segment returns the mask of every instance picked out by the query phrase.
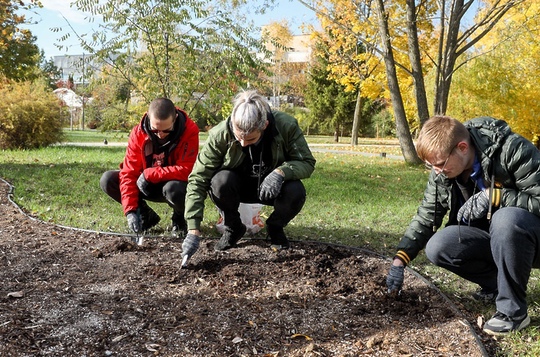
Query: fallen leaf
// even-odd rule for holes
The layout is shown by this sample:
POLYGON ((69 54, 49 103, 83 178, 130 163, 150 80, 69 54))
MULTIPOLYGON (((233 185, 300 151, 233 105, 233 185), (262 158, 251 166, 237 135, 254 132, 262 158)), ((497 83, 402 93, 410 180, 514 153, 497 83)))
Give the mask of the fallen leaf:
POLYGON ((312 340, 312 338, 307 335, 301 334, 293 334, 291 337, 292 339, 303 338, 307 340, 312 340))
POLYGON ((145 345, 146 349, 151 352, 158 352, 158 351, 161 346, 158 344, 150 343, 145 345))
POLYGON ((118 336, 112 339, 112 342, 115 343, 120 341, 126 337, 127 336, 128 336, 127 334, 123 334, 123 335, 118 336))
POLYGON ((477 324, 479 328, 482 328, 484 324, 484 317, 482 316, 478 316, 477 319, 477 324))
POLYGON ((17 291, 15 292, 11 292, 7 294, 7 297, 17 298, 21 298, 24 297, 24 292, 22 291, 17 291))

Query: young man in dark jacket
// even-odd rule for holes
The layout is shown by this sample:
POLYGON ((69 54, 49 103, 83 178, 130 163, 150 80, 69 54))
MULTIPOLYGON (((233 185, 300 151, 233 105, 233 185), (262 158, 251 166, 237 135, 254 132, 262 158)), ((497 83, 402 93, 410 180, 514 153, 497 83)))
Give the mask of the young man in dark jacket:
POLYGON ((387 278, 388 292, 399 292, 402 286, 404 266, 417 256, 420 250, 425 247, 426 255, 431 262, 479 285, 480 290, 472 296, 485 301, 495 301, 497 310, 493 317, 485 323, 483 330, 490 335, 501 335, 520 330, 529 325, 530 319, 527 313, 526 291, 531 269, 540 267, 540 152, 530 141, 512 132, 506 122, 487 117, 475 118, 463 124, 452 118, 444 116, 436 116, 427 121, 421 130, 417 143, 417 151, 420 158, 432 168, 422 203, 400 242, 387 278), (449 216, 445 229, 438 230, 447 211, 449 216))
POLYGON ((247 230, 240 218, 238 208, 240 203, 260 203, 273 206, 274 210, 266 221, 266 229, 274 249, 284 249, 290 246, 283 229, 302 209, 306 196, 306 192, 301 180, 310 176, 314 170, 315 162, 302 132, 294 118, 282 112, 272 112, 265 98, 254 91, 247 91, 239 94, 235 99, 231 117, 217 125, 209 132, 209 136, 198 157, 193 171, 189 177, 187 190, 185 214, 189 231, 183 246, 183 256, 188 258, 196 252, 199 243, 200 225, 203 218, 205 197, 208 192, 216 206, 223 211, 225 231, 214 249, 220 251, 234 247, 247 230))
POLYGON ((107 171, 101 176, 100 185, 104 192, 121 204, 129 226, 136 234, 145 231, 159 224, 160 218, 148 205, 146 200, 157 202, 165 202, 173 208, 172 223, 172 230, 174 235, 185 235, 187 228, 184 216, 185 196, 188 176, 192 169, 198 153, 199 143, 199 129, 183 110, 176 108, 171 100, 164 98, 158 98, 151 102, 140 123, 133 128, 130 134, 125 157, 118 170, 107 171))

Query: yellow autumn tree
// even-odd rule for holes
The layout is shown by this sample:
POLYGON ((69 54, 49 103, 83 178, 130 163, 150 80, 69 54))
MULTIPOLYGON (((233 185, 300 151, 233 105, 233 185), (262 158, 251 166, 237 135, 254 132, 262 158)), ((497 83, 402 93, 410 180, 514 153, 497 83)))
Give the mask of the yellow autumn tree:
MULTIPOLYGON (((368 99, 384 98, 390 101, 383 51, 380 46, 381 36, 378 24, 378 15, 373 2, 349 0, 330 0, 317 3, 317 13, 324 34, 332 45, 329 51, 329 65, 332 78, 344 86, 349 91, 358 91, 358 95, 368 99)), ((405 2, 395 2, 387 2, 388 19, 392 21, 389 29, 394 51, 393 55, 397 66, 397 73, 405 114, 413 131, 419 126, 416 89, 411 67, 408 38, 406 34, 407 14, 405 2)), ((431 6, 424 6, 419 8, 416 16, 424 21, 418 21, 416 26, 419 34, 419 41, 423 48, 432 47, 433 37, 433 27, 431 21, 426 21, 433 13, 431 6)), ((426 56, 421 59, 421 64, 427 68, 432 64, 426 56)), ((427 120, 427 109, 424 116, 427 120)))
POLYGON ((532 1, 527 1, 510 11, 504 22, 500 22, 475 48, 474 52, 467 56, 475 57, 455 75, 454 86, 449 99, 449 114, 461 119, 466 119, 477 116, 492 116, 507 121, 511 126, 513 130, 532 140, 540 135, 540 123, 538 119, 540 115, 540 83, 538 79, 540 75, 540 3, 532 1))

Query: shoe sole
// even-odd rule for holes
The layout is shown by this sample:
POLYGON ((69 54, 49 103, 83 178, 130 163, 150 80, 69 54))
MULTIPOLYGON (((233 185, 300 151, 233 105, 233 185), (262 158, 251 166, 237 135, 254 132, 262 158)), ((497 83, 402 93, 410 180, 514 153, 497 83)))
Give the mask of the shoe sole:
POLYGON ((488 334, 494 336, 505 336, 511 333, 519 331, 525 328, 530 325, 531 320, 529 316, 527 316, 515 329, 508 331, 496 331, 484 328, 483 331, 488 334))
POLYGON ((289 249, 289 245, 272 244, 271 244, 270 248, 274 251, 278 251, 285 250, 289 249))

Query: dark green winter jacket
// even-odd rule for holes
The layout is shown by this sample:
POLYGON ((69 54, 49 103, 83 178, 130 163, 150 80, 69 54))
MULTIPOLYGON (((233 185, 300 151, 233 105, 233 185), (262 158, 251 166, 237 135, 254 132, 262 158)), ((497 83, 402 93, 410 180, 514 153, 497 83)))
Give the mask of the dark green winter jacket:
MULTIPOLYGON (((506 122, 488 117, 479 117, 464 123, 469 132, 481 164, 486 187, 497 187, 502 189, 502 194, 500 207, 513 206, 523 208, 540 217, 540 152, 531 142, 519 135, 512 132, 506 122)), ((442 175, 437 176, 433 169, 429 177, 422 202, 416 214, 398 245, 398 255, 409 259, 405 264, 414 259, 425 246, 436 230, 434 227, 440 227, 444 216, 449 212, 448 225, 458 224, 457 219, 457 213, 460 207, 455 179, 449 179, 442 175)))
MULTIPOLYGON (((199 153, 194 167, 188 179, 185 214, 188 229, 199 229, 203 216, 205 199, 210 186, 211 180, 215 173, 221 170, 238 168, 242 163, 245 155, 239 142, 235 140, 234 134, 230 128, 230 117, 210 130, 208 138, 199 153)), ((285 174, 284 180, 298 180, 310 177, 314 169, 316 161, 311 152, 296 119, 285 113, 276 111, 272 113, 275 119, 273 138, 271 146, 273 162, 272 169, 279 168, 285 174)))

